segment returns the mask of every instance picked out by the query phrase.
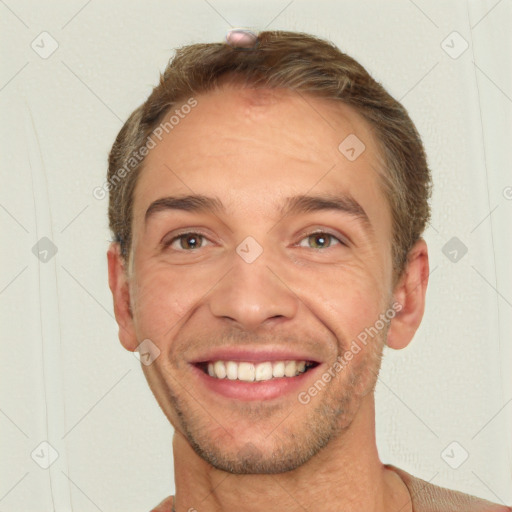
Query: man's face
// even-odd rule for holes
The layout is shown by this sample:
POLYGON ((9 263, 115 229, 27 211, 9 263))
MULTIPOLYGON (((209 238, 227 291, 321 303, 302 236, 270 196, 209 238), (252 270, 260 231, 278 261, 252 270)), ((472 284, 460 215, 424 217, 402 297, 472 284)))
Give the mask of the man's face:
POLYGON ((257 91, 227 86, 196 98, 198 104, 148 155, 134 193, 133 256, 130 267, 130 296, 136 345, 149 338, 161 352, 151 365, 143 367, 152 390, 167 417, 204 459, 217 468, 239 473, 280 472, 297 468, 350 426, 363 400, 370 398, 379 367, 385 328, 356 354, 306 405, 297 398, 314 385, 349 347, 361 332, 373 325, 392 302, 391 223, 390 209, 378 184, 379 161, 375 141, 365 121, 352 108, 288 91, 257 91), (313 361, 315 366, 297 376, 251 382, 237 380, 242 375, 251 379, 251 364, 229 365, 235 380, 207 375, 208 363, 216 360, 253 363, 256 373, 266 379, 269 362, 279 375, 279 361, 313 361), (207 210, 156 208, 145 218, 151 203, 164 197, 198 195, 215 198, 223 208, 207 210), (348 209, 300 209, 284 210, 292 196, 339 197, 348 209), (352 133, 366 145, 365 151, 352 162, 337 147, 352 133))

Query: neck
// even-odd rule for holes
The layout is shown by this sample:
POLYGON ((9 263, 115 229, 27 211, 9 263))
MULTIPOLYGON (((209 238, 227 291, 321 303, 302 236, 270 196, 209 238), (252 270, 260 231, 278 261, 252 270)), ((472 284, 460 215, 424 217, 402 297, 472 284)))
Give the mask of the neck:
POLYGON ((379 459, 376 444, 373 394, 369 393, 362 402, 359 410, 350 426, 329 442, 327 446, 307 462, 296 469, 285 473, 240 475, 228 473, 213 467, 196 454, 184 436, 176 430, 173 442, 176 494, 175 499, 175 510, 179 512, 187 510, 206 512, 254 512, 264 510, 268 512, 291 512, 300 508, 316 510, 320 506, 324 512, 348 511, 386 512, 400 509, 404 512, 411 510, 409 495, 405 486, 397 474, 385 468, 379 459))

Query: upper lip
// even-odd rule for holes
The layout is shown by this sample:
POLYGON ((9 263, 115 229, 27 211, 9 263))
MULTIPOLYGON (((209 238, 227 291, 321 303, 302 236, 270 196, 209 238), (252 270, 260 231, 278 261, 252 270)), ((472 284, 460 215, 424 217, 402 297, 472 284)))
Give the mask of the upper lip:
POLYGON ((252 362, 283 361, 288 360, 303 361, 320 362, 315 357, 310 354, 303 353, 288 349, 270 349, 260 350, 235 347, 217 348, 199 357, 190 361, 191 364, 195 364, 214 361, 241 361, 252 362))

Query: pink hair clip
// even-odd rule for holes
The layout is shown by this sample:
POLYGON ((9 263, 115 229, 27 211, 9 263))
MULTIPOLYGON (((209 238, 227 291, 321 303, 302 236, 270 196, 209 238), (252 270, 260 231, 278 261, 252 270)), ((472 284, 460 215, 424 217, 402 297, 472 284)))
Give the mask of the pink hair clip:
POLYGON ((229 30, 226 35, 226 40, 227 44, 236 49, 254 49, 257 45, 258 41, 258 37, 255 33, 250 30, 241 28, 235 28, 229 30))

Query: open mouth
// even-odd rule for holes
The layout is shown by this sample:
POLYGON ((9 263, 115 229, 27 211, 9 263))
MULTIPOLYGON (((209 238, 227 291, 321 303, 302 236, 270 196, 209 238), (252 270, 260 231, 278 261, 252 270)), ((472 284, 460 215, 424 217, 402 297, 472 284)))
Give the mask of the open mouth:
POLYGON ((298 376, 319 365, 317 361, 293 360, 271 361, 259 362, 237 361, 227 361, 217 360, 194 363, 195 366, 211 377, 217 379, 225 379, 234 381, 253 382, 259 382, 282 378, 290 378, 298 376))

